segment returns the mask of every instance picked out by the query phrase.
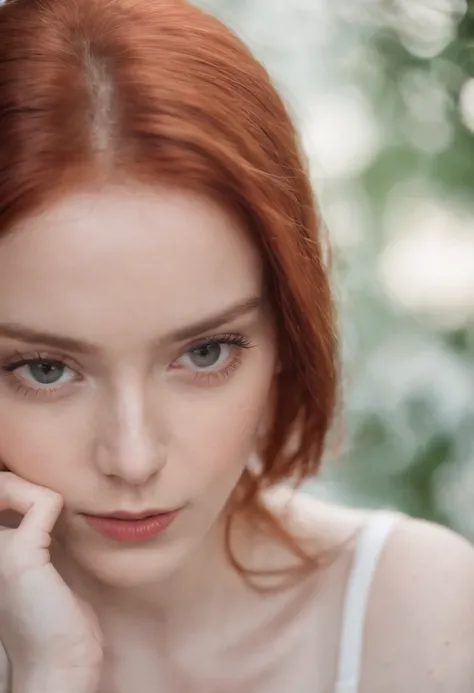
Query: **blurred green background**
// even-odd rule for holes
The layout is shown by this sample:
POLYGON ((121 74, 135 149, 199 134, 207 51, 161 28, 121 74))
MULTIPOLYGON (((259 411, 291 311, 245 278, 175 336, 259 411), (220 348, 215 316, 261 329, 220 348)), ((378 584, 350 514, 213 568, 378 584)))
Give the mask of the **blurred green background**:
POLYGON ((474 3, 463 0, 195 0, 197 4, 219 16, 237 32, 267 66, 298 124, 310 162, 322 216, 334 245, 336 294, 340 309, 345 371, 344 413, 336 439, 343 442, 331 447, 321 477, 311 486, 315 493, 340 502, 369 507, 392 507, 449 525, 474 540, 474 3))

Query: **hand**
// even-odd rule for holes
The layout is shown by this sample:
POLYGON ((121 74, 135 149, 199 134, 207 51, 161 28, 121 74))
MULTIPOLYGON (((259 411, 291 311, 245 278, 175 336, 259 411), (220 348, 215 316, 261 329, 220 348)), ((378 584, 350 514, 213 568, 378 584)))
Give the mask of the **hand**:
POLYGON ((85 679, 90 680, 89 673, 99 671, 102 658, 102 639, 98 622, 91 608, 80 600, 70 589, 53 566, 50 559, 51 532, 62 509, 63 499, 55 492, 32 484, 7 471, 0 471, 0 511, 14 511, 24 516, 16 529, 0 527, 0 637, 13 669, 13 680, 17 671, 25 681, 29 674, 49 680, 59 674, 62 678, 67 672, 84 673, 85 679))

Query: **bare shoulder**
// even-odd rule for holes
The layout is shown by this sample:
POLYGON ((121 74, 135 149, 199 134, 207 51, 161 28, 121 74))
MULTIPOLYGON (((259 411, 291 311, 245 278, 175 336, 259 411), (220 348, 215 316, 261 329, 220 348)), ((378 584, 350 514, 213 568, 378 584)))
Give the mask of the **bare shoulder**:
POLYGON ((470 693, 474 688, 474 550, 468 542, 448 529, 422 521, 404 518, 397 525, 387 543, 375 576, 368 608, 362 681, 362 693, 374 693, 382 690, 386 693, 397 693, 401 690, 412 690, 418 693, 470 693))
MULTIPOLYGON (((360 693, 399 693, 404 690, 423 693, 472 693, 474 687, 474 549, 468 541, 446 528, 427 522, 401 516, 385 544, 372 584, 366 617, 360 693)), ((326 575, 327 589, 319 590, 315 598, 323 598, 334 604, 331 618, 337 620, 336 611, 341 612, 360 530, 375 514, 371 511, 347 508, 322 502, 305 494, 282 491, 271 499, 277 511, 286 513, 289 527, 315 547, 322 546, 324 541, 341 549, 326 575)), ((339 643, 339 630, 334 640, 339 643)))
POLYGON ((342 506, 324 501, 304 491, 295 491, 285 486, 281 486, 266 495, 266 504, 285 521, 287 528, 304 543, 307 543, 308 549, 337 549, 356 537, 358 531, 373 513, 370 511, 342 506))

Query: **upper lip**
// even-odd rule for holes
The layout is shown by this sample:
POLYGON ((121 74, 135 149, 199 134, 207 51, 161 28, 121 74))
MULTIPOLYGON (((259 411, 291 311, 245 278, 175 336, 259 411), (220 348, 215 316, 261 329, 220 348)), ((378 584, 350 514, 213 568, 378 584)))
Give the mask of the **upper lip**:
POLYGON ((102 514, 88 513, 96 517, 109 518, 129 520, 138 520, 153 516, 167 514, 173 512, 172 510, 154 509, 150 509, 146 510, 134 512, 132 511, 118 511, 110 513, 102 514))

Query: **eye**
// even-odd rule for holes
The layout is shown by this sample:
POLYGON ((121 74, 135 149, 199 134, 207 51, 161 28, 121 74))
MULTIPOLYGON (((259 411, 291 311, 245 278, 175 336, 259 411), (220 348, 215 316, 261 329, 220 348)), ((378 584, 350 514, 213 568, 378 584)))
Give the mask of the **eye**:
POLYGON ((208 342, 189 351, 183 358, 188 359, 195 368, 202 369, 218 368, 228 360, 232 352, 232 347, 231 345, 218 342, 208 342))
POLYGON ((23 358, 4 367, 4 370, 10 375, 17 380, 19 385, 26 390, 30 390, 41 391, 39 390, 53 391, 71 382, 76 378, 76 374, 73 369, 61 361, 56 359, 38 358, 23 358))
POLYGON ((199 343, 194 344, 172 365, 173 369, 182 370, 186 376, 186 371, 190 373, 192 380, 206 385, 217 384, 224 381, 242 365, 243 352, 256 346, 248 338, 240 334, 225 334, 201 339, 199 343))
POLYGON ((37 384, 45 386, 59 383, 64 376, 69 374, 70 369, 64 364, 58 361, 52 361, 44 360, 42 361, 32 361, 16 369, 17 374, 26 380, 31 379, 37 384))

